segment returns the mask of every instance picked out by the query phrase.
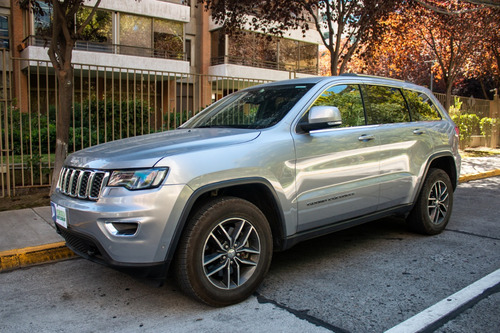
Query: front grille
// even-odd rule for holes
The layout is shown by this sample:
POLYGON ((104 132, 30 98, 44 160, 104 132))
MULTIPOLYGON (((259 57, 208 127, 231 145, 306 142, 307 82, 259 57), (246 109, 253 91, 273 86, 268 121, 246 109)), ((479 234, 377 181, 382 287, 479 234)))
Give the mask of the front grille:
POLYGON ((81 199, 96 200, 98 199, 102 189, 105 185, 109 176, 109 173, 102 171, 91 170, 63 167, 60 174, 58 185, 59 190, 64 194, 81 199))
POLYGON ((70 233, 63 228, 56 227, 65 240, 68 246, 75 252, 83 256, 102 256, 97 246, 93 242, 89 240, 70 233))

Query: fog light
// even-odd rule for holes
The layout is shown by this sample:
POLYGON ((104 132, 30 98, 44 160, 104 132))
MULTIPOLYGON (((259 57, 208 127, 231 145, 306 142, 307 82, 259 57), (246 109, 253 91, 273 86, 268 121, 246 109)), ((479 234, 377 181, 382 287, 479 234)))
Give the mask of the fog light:
POLYGON ((105 225, 106 228, 112 235, 117 236, 133 236, 137 233, 138 227, 138 223, 134 222, 106 222, 105 225))

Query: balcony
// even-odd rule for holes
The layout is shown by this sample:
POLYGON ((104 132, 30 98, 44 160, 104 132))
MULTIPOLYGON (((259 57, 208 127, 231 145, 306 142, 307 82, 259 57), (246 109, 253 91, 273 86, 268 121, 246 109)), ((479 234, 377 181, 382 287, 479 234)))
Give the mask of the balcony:
MULTIPOLYGON (((178 60, 187 61, 185 52, 183 52, 146 48, 125 45, 104 43, 85 41, 77 41, 73 50, 79 51, 83 51, 115 54, 135 56, 178 60)), ((24 47, 34 46, 41 47, 48 47, 50 43, 50 39, 38 36, 30 36, 23 40, 24 47)))
MULTIPOLYGON (((185 73, 189 73, 189 63, 187 56, 184 52, 138 47, 125 45, 104 43, 85 41, 80 41, 76 42, 73 52, 73 63, 94 66, 114 67, 116 66, 134 69, 139 67, 145 70, 158 70, 185 73), (137 58, 153 58, 146 62, 137 58)), ((28 36, 19 47, 22 49, 21 57, 33 60, 37 60, 48 61, 47 49, 50 44, 50 39, 38 36, 28 36)))
POLYGON ((236 77, 241 77, 257 79, 280 80, 303 77, 316 76, 318 72, 317 66, 305 66, 299 62, 289 63, 274 61, 263 61, 250 58, 244 58, 232 56, 224 56, 226 57, 211 58, 211 66, 209 69, 209 75, 236 77))
POLYGON ((294 72, 308 74, 313 75, 317 75, 318 71, 317 66, 301 66, 299 62, 293 63, 286 63, 275 61, 274 62, 257 60, 249 58, 244 58, 232 56, 224 56, 226 57, 211 58, 211 66, 219 65, 224 64, 230 64, 246 66, 261 68, 266 69, 271 69, 281 71, 294 72))

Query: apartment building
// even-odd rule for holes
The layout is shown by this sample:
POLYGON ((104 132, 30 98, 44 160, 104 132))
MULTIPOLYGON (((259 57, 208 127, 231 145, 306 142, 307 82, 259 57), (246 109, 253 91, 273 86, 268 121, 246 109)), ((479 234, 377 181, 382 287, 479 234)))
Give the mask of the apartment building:
MULTIPOLYGON (((234 91, 263 82, 318 74, 318 45, 322 42, 317 31, 308 31, 305 38, 301 31, 287 32, 284 38, 268 37, 246 29, 239 34, 229 35, 211 20, 210 16, 196 0, 102 0, 94 20, 82 33, 73 50, 72 62, 74 68, 73 91, 73 107, 70 127, 69 150, 73 151, 110 140, 174 128, 211 103, 234 91)), ((50 37, 51 9, 40 0, 44 15, 35 14, 28 9, 21 9, 19 3, 29 3, 29 0, 0 0, 0 118, 0 128, 6 130, 0 139, 0 172, 0 183, 3 195, 5 189, 50 185, 51 154, 55 146, 55 115, 58 111, 58 88, 57 79, 47 53, 50 37)), ((85 0, 85 7, 75 17, 76 22, 85 19, 96 0, 85 0)))
MULTIPOLYGON (((321 38, 315 30, 308 31, 305 37, 301 31, 289 31, 284 38, 266 38, 261 34, 247 30, 240 34, 226 35, 222 27, 215 24, 208 13, 194 0, 102 0, 94 19, 81 35, 74 48, 72 61, 75 68, 75 99, 83 101, 94 95, 102 99, 104 95, 114 99, 120 94, 128 99, 137 98, 137 92, 141 90, 140 98, 145 99, 157 110, 159 118, 176 110, 197 112, 210 103, 236 90, 262 82, 314 75, 318 74, 318 47, 321 38)), ((13 60, 11 81, 13 98, 24 112, 34 108, 42 111, 55 103, 57 86, 46 50, 50 39, 51 8, 40 0, 44 14, 40 15, 19 7, 17 0, 0 0, 0 37, 4 47, 10 50, 9 55, 13 60)), ((96 0, 84 1, 87 6, 74 17, 77 23, 88 15, 96 0)))

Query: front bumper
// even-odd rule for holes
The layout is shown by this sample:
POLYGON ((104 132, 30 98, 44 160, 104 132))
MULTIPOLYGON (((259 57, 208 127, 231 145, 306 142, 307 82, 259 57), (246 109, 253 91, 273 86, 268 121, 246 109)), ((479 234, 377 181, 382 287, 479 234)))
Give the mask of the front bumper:
POLYGON ((128 267, 159 266, 165 264, 168 254, 184 205, 182 198, 188 197, 191 192, 189 188, 183 185, 166 185, 156 189, 136 191, 130 191, 124 188, 104 188, 100 198, 96 201, 84 200, 67 196, 57 191, 52 195, 51 200, 56 206, 63 210, 66 220, 65 224, 56 223, 57 230, 65 239, 69 247, 78 254, 91 260, 116 267, 128 267), (117 233, 117 229, 126 231, 117 233))

